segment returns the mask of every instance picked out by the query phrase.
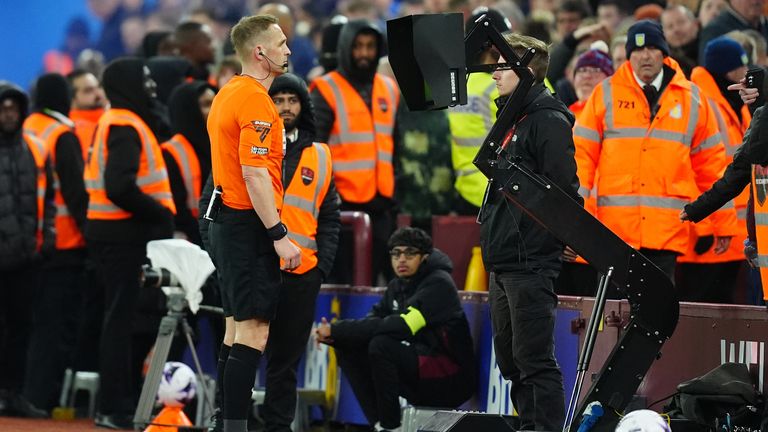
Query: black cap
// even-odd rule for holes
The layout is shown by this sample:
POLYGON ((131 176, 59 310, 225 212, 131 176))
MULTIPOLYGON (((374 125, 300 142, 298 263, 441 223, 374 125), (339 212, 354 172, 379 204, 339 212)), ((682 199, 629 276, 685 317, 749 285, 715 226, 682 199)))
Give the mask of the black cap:
POLYGON ((511 23, 501 12, 496 9, 484 6, 480 6, 473 10, 470 18, 465 22, 465 33, 468 33, 475 26, 475 22, 483 15, 487 15, 490 19, 494 27, 501 33, 511 30, 511 23))

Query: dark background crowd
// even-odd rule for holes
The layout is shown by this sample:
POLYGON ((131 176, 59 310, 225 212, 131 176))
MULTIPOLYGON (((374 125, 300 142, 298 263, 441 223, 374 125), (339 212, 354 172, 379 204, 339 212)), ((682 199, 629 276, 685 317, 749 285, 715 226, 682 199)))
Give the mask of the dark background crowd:
MULTIPOLYGON (((210 145, 204 122, 215 92, 242 70, 229 37, 229 30, 243 15, 270 14, 277 17, 291 51, 289 71, 309 83, 319 140, 340 145, 339 118, 344 112, 328 94, 343 79, 328 73, 337 70, 356 83, 354 89, 369 106, 384 105, 374 129, 393 145, 382 164, 380 152, 375 164, 391 169, 390 179, 378 177, 369 197, 342 182, 344 172, 333 165, 343 209, 369 212, 374 222, 373 277, 369 285, 382 286, 392 275, 385 245, 400 216, 407 216, 409 224, 431 231, 431 218, 437 215, 476 216, 485 183, 470 180, 465 168, 476 150, 461 150, 485 136, 495 118, 495 86, 490 75, 475 74, 467 86, 476 102, 444 111, 410 112, 394 88, 386 97, 379 97, 392 76, 385 53, 399 47, 386 47, 386 20, 411 14, 461 12, 468 26, 482 13, 491 13, 498 29, 533 36, 551 47, 546 84, 576 117, 576 127, 600 123, 587 117, 597 102, 589 101, 595 87, 620 69, 634 50, 646 44, 627 30, 640 19, 658 23, 642 25, 649 44, 676 62, 685 78, 695 80, 706 70, 725 107, 734 113, 733 131, 718 123, 727 156, 731 159, 749 123, 749 110, 728 86, 739 82, 749 66, 768 67, 766 0, 497 0, 289 0, 278 3, 252 0, 89 0, 86 15, 60 18, 67 23, 61 40, 41 55, 14 60, 35 69, 42 78, 12 74, 13 62, 0 65, 0 80, 13 76, 18 86, 29 90, 29 99, 17 88, 5 83, 0 85, 2 140, 11 141, 20 132, 4 111, 35 112, 74 126, 58 140, 59 149, 78 141, 84 146, 81 162, 88 166, 95 125, 109 101, 114 107, 161 120, 150 127, 161 144, 183 134, 199 159, 200 172, 195 173, 197 193, 210 172, 210 145), (157 101, 136 101, 144 90, 143 65, 157 88, 157 101), (104 72, 110 62, 125 56, 138 57, 110 76, 104 72), (370 48, 355 46, 359 34, 369 37, 370 48), (480 121, 479 129, 468 130, 469 121, 480 121), (397 115, 386 110, 391 103, 397 115)), ((749 267, 742 253, 746 232, 746 199, 736 202, 731 231, 718 233, 718 226, 691 230, 687 255, 671 247, 672 267, 683 300, 756 304, 762 302, 758 270, 749 267)), ((34 314, 31 310, 9 310, 8 305, 26 303, 31 293, 7 290, 11 276, 17 285, 36 277, 24 266, 6 262, 0 270, 0 307, 4 307, 0 330, 5 349, 0 351, 0 370, 23 370, 25 344, 34 314), (2 332, 5 323, 11 321, 28 332, 2 332)), ((22 191, 29 204, 51 200, 46 186, 60 187, 64 202, 55 202, 57 208, 67 207, 79 229, 83 224, 88 198, 68 196, 65 190, 78 178, 80 195, 93 179, 72 174, 57 149, 55 167, 39 162, 38 190, 22 191), (53 171, 62 183, 52 182, 53 171)), ((0 380, 0 413, 10 407, 27 415, 45 415, 52 405, 51 391, 35 394, 39 383, 21 374, 0 380), (25 399, 10 401, 25 386, 25 399)), ((87 331, 100 327, 102 309, 87 303, 70 308, 81 315, 59 314, 58 320, 77 330, 65 335, 66 349, 77 368, 93 368, 85 354, 94 347, 73 345, 96 338, 87 331)), ((172 219, 165 209, 154 209, 169 226, 151 225, 173 235, 200 244, 194 196, 172 183, 173 201, 187 209, 172 219)), ((597 277, 568 252, 561 259, 568 262, 557 286, 558 294, 593 294, 597 277)), ((342 230, 335 270, 323 282, 348 282, 351 255, 351 239, 342 230)), ((157 327, 158 311, 149 308, 152 319, 142 321, 143 343, 149 350, 157 327)), ((76 286, 49 269, 44 279, 52 291, 58 283, 76 286)), ((26 218, 42 224, 57 215, 39 204, 40 213, 26 218)), ((168 174, 173 178, 185 178, 184 168, 170 159, 168 174)), ((36 250, 43 255, 54 247, 41 231, 36 250)), ((35 343, 44 346, 53 335, 38 325, 35 343)), ((45 369, 45 358, 30 357, 26 365, 45 369)), ((104 223, 89 226, 102 228, 103 242, 115 240, 104 223)), ((588 210, 601 203, 589 202, 589 190, 581 192, 588 210)), ((724 156, 710 172, 723 171, 726 162, 724 156)), ((612 168, 603 166, 594 173, 595 180, 612 168)), ((55 295, 45 297, 51 306, 58 306, 55 295)), ((78 255, 72 258, 87 267, 90 263, 78 255)), ((143 299, 151 304, 163 303, 161 299, 143 299)), ((33 171, 16 175, 34 178, 33 171)), ((146 231, 138 230, 136 236, 150 236, 146 231)), ((140 262, 143 244, 134 258, 140 262)), ((344 98, 358 100, 350 91, 344 98)), ((15 39, 6 33, 5 44, 15 39)))

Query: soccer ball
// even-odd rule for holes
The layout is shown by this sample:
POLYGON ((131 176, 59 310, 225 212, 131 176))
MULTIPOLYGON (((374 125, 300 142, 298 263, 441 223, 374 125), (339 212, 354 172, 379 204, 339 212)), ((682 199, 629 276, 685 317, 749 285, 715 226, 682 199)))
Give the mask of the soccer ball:
POLYGON ((181 407, 193 399, 195 395, 197 382, 195 374, 191 368, 185 364, 180 362, 167 362, 164 367, 159 386, 157 397, 158 401, 166 406, 181 407))

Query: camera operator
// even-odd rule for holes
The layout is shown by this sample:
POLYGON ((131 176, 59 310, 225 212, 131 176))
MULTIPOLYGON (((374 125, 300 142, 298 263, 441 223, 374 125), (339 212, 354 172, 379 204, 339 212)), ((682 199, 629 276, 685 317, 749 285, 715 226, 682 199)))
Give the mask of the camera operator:
POLYGON ((220 352, 219 375, 223 375, 223 408, 221 414, 224 430, 235 432, 246 432, 251 392, 260 358, 266 346, 270 324, 276 313, 281 283, 280 258, 284 259, 283 269, 290 270, 301 265, 301 250, 287 238, 288 231, 281 219, 280 210, 283 205, 282 165, 285 146, 283 123, 267 90, 275 78, 287 70, 289 51, 286 38, 275 17, 268 15, 243 17, 232 29, 231 39, 243 66, 243 73, 232 78, 215 97, 208 118, 208 130, 210 135, 213 179, 221 200, 218 212, 209 228, 210 243, 218 270, 226 323, 225 338, 220 352))
MULTIPOLYGON (((489 297, 496 358, 502 375, 512 381, 511 398, 520 416, 520 430, 556 431, 561 429, 564 418, 564 393, 561 372, 554 356, 554 329, 557 298, 552 287, 561 267, 562 243, 505 198, 500 184, 491 184, 488 190, 487 200, 481 211, 481 246, 485 265, 490 271, 489 297)), ((535 82, 525 97, 519 122, 509 127, 503 143, 513 156, 521 157, 522 164, 537 173, 545 176, 580 203, 572 131, 574 118, 566 106, 552 95, 543 83, 549 62, 548 47, 538 39, 517 34, 505 34, 505 39, 518 57, 522 57, 528 48, 535 48, 535 53, 528 66, 535 78, 535 82)), ((498 70, 493 73, 500 96, 496 103, 501 106, 518 86, 520 80, 513 70, 498 70)), ((498 62, 506 62, 502 56, 498 62)))

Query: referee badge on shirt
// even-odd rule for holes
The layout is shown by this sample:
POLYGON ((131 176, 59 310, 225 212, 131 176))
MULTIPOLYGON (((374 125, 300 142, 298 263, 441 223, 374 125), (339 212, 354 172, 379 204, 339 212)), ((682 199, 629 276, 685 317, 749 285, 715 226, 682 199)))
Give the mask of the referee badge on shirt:
POLYGON ((260 141, 263 142, 269 134, 271 130, 272 124, 273 123, 262 121, 255 120, 250 122, 255 130, 260 133, 260 141))
POLYGON ((315 174, 313 170, 307 167, 301 167, 301 175, 302 181, 304 185, 309 185, 314 180, 315 174))
POLYGON ((251 147, 251 151, 250 149, 251 154, 263 156, 265 156, 269 154, 269 149, 264 147, 252 146, 251 147))

